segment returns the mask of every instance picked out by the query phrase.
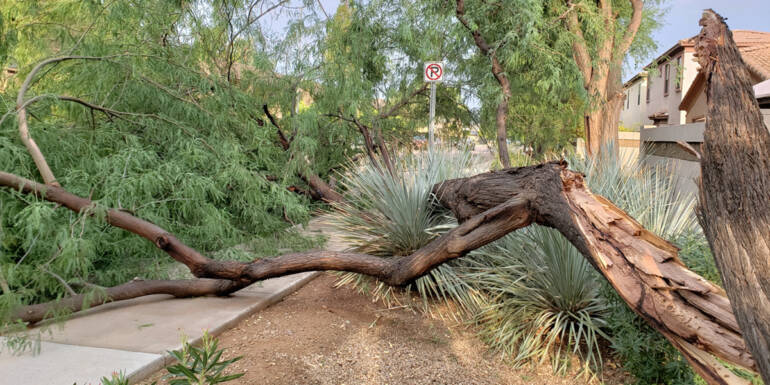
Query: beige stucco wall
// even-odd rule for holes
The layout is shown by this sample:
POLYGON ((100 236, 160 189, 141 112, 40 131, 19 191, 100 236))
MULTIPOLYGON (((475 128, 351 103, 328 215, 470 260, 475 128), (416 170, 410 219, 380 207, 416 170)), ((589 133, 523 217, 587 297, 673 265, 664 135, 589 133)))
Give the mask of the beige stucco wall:
POLYGON ((685 124, 685 114, 683 111, 679 111, 679 105, 682 99, 693 82, 697 74, 697 63, 693 61, 693 53, 683 50, 671 57, 669 61, 661 63, 655 71, 650 71, 648 82, 650 89, 650 101, 647 105, 647 111, 648 115, 659 113, 667 112, 669 117, 668 125, 672 125, 685 124), (682 86, 680 90, 676 91, 676 63, 678 57, 682 57, 682 86), (668 94, 664 96, 664 84, 665 66, 668 62, 670 66, 670 81, 668 94))
POLYGON ((624 91, 627 98, 624 102, 621 111, 620 120, 620 124, 624 127, 637 130, 644 125, 648 125, 652 123, 648 118, 646 98, 646 92, 647 82, 644 76, 632 84, 624 91))

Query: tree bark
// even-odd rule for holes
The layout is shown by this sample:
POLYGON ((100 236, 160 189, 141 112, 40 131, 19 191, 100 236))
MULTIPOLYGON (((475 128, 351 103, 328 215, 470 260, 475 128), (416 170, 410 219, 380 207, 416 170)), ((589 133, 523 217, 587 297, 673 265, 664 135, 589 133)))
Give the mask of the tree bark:
POLYGON ((463 26, 470 31, 476 45, 482 53, 484 55, 489 57, 491 62, 493 75, 500 85, 502 93, 502 98, 497 107, 496 112, 496 136, 500 161, 504 168, 510 168, 511 165, 507 142, 507 125, 508 105, 511 95, 510 83, 504 70, 495 53, 488 44, 478 29, 473 29, 465 17, 465 7, 464 0, 456 0, 456 16, 463 26))
POLYGON ((706 76, 706 92, 708 112, 701 157, 701 174, 699 218, 712 250, 738 322, 748 346, 756 360, 764 382, 770 384, 770 230, 770 136, 753 93, 750 74, 736 46, 731 33, 723 18, 712 10, 706 10, 700 22, 702 29, 694 42, 701 73, 706 76))
POLYGON ((90 295, 82 294, 67 297, 58 302, 37 304, 22 308, 15 313, 13 317, 32 323, 38 322, 52 316, 54 311, 77 311, 106 303, 156 294, 167 294, 180 298, 213 295, 227 295, 247 286, 230 280, 210 279, 178 280, 142 280, 136 279, 121 285, 107 288, 102 292, 98 291, 90 295))
MULTIPOLYGON (((508 169, 465 178, 446 181, 435 186, 434 191, 441 203, 453 211, 460 225, 409 256, 382 258, 363 254, 322 251, 288 254, 274 258, 250 262, 218 261, 207 258, 155 225, 118 210, 107 210, 108 223, 135 233, 151 241, 177 261, 184 263, 196 277, 231 281, 240 286, 256 281, 298 272, 317 270, 336 270, 356 272, 372 276, 390 285, 406 285, 442 263, 462 256, 511 232, 534 222, 555 228, 574 244, 607 279, 629 305, 681 351, 699 374, 712 384, 741 383, 711 355, 738 366, 754 369, 755 363, 746 348, 724 291, 686 268, 678 258, 676 247, 647 231, 625 213, 600 196, 594 196, 583 183, 582 175, 566 169, 566 163, 553 162, 536 166, 508 169)), ((23 193, 32 194, 60 204, 76 212, 85 210, 94 205, 90 200, 75 196, 58 187, 47 186, 10 174, 0 172, 0 185, 19 189, 23 193)), ((18 313, 24 321, 35 322, 22 309, 18 313)), ((76 311, 77 300, 69 308, 76 311)), ((33 314, 47 314, 42 310, 36 310, 33 314)), ((56 304, 41 304, 43 309, 56 304)))

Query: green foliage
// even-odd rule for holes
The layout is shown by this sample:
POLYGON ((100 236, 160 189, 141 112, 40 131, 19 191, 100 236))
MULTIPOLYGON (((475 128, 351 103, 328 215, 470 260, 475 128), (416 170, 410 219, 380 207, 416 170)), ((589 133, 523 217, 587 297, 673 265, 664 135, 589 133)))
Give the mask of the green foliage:
MULTIPOLYGON (((258 111, 262 103, 285 106, 283 97, 265 93, 275 85, 265 80, 279 78, 261 58, 241 52, 233 64, 240 75, 228 77, 217 53, 210 54, 209 45, 225 45, 227 41, 211 42, 211 36, 228 37, 227 33, 213 33, 205 28, 232 28, 222 20, 213 24, 197 19, 201 4, 165 2, 87 2, 83 1, 1 3, 4 33, 14 33, 17 38, 1 40, 7 56, 1 65, 18 67, 19 73, 3 79, 4 88, 0 90, 0 114, 8 113, 0 128, 0 169, 36 180, 39 174, 19 138, 13 103, 23 79, 41 58, 71 54, 104 57, 100 60, 70 60, 45 67, 34 80, 26 96, 70 95, 118 112, 107 114, 47 96, 27 108, 31 134, 44 153, 57 179, 72 193, 92 199, 96 204, 86 212, 74 213, 50 203, 6 188, 0 190, 0 319, 15 306, 60 298, 70 290, 88 293, 92 284, 112 286, 137 276, 149 279, 167 277, 170 258, 146 240, 103 222, 106 207, 125 210, 165 228, 192 247, 209 254, 279 231, 294 223, 306 221, 312 207, 305 197, 287 190, 288 186, 304 184, 297 171, 310 169, 323 177, 355 151, 349 146, 318 146, 319 128, 287 127, 296 131, 295 141, 302 154, 282 150, 277 144, 276 131, 258 111), (306 159, 323 159, 314 164, 306 159)), ((260 32, 252 25, 235 45, 254 40, 260 32)), ((232 16, 243 20, 242 9, 232 16)), ((227 2, 229 7, 238 7, 239 2, 227 2)))
MULTIPOLYGON (((376 1, 342 3, 333 18, 327 22, 325 34, 319 37, 314 57, 324 59, 318 65, 318 70, 312 73, 318 85, 309 90, 315 103, 305 113, 320 117, 324 114, 338 114, 348 118, 353 117, 381 132, 386 141, 398 143, 403 146, 410 146, 414 134, 428 126, 428 93, 424 88, 422 68, 424 62, 463 55, 462 49, 445 36, 450 26, 444 18, 431 9, 432 2, 396 1, 374 0, 376 1)), ((448 139, 455 140, 464 137, 473 117, 463 100, 461 86, 447 82, 437 86, 436 120, 441 124, 440 132, 448 139)), ((333 118, 329 126, 349 125, 349 123, 333 118)), ((356 137, 356 144, 361 143, 361 137, 356 137)))
POLYGON ((101 377, 101 385, 129 385, 129 381, 125 374, 124 370, 119 372, 113 372, 110 377, 101 377))
POLYGON ((223 349, 218 349, 218 340, 210 335, 206 330, 202 338, 200 347, 194 346, 183 340, 183 346, 181 350, 169 352, 173 358, 177 360, 177 364, 167 367, 169 383, 171 385, 213 385, 231 381, 242 377, 245 373, 230 374, 226 376, 223 372, 228 366, 242 358, 241 356, 226 360, 222 359, 223 349))

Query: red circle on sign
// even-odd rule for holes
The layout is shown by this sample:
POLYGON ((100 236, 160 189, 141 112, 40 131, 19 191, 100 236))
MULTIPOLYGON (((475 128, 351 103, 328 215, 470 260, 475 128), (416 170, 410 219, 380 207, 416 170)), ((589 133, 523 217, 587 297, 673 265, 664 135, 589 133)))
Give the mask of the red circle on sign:
POLYGON ((442 72, 442 67, 438 64, 434 63, 427 66, 426 65, 425 73, 426 77, 430 80, 437 80, 441 78, 442 72))

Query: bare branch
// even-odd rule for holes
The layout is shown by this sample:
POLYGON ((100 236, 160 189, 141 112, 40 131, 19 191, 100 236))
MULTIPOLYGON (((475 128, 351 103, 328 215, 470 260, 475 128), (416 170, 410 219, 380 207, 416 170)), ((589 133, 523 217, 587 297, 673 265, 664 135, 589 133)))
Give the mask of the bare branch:
POLYGON ((276 120, 269 110, 267 104, 263 104, 263 110, 269 120, 276 128, 281 146, 285 151, 289 149, 291 142, 292 141, 288 140, 278 124, 276 120))
POLYGON ((17 96, 16 110, 18 111, 18 118, 19 132, 21 139, 34 161, 40 173, 44 183, 56 186, 60 185, 57 181, 44 156, 35 141, 30 135, 27 119, 25 106, 25 95, 36 75, 41 69, 48 65, 55 63, 72 60, 103 60, 120 55, 102 57, 88 56, 64 56, 46 59, 37 64, 29 73, 22 84, 17 96))

